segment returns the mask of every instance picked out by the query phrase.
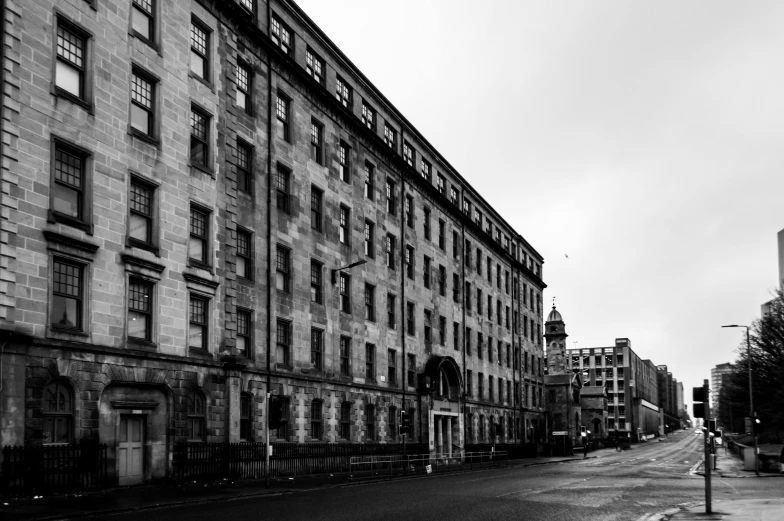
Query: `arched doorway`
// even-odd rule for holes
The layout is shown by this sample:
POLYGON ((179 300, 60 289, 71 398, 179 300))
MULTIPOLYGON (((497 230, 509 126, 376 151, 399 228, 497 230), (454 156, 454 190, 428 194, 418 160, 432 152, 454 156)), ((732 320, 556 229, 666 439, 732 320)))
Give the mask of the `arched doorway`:
POLYGON ((464 419, 461 414, 459 405, 463 384, 459 367, 454 359, 448 356, 432 356, 425 365, 424 380, 420 386, 420 393, 432 395, 432 407, 428 414, 429 440, 429 448, 431 452, 447 457, 452 456, 456 453, 462 453, 464 449, 464 419))

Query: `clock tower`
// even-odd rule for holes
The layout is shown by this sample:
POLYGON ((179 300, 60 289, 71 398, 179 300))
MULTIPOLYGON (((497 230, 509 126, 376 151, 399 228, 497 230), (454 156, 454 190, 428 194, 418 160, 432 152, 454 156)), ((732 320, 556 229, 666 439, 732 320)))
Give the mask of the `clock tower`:
POLYGON ((565 343, 567 336, 564 323, 561 314, 556 310, 555 303, 549 314, 545 323, 545 332, 544 334, 546 349, 548 375, 570 374, 569 366, 569 362, 567 358, 565 343))

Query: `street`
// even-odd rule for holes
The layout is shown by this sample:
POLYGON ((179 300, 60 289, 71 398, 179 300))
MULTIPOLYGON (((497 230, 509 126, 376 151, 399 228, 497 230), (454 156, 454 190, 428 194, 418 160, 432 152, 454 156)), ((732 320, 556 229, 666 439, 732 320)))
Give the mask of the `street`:
MULTIPOLYGON (((276 496, 146 511, 143 517, 148 520, 209 520, 222 518, 234 520, 270 519, 281 520, 309 519, 313 520, 368 519, 390 520, 411 519, 508 519, 581 521, 600 520, 632 521, 644 515, 662 511, 680 504, 704 500, 704 480, 702 476, 688 473, 701 457, 701 438, 690 430, 678 433, 661 442, 654 441, 636 445, 630 451, 618 452, 606 449, 592 453, 590 459, 555 464, 443 475, 365 484, 345 485, 276 496)), ((773 497, 781 493, 782 480, 776 479, 718 479, 713 480, 713 500, 765 497, 773 497)), ((113 516, 112 520, 139 519, 140 513, 113 516)), ((513 463, 530 463, 531 460, 521 460, 513 463)))

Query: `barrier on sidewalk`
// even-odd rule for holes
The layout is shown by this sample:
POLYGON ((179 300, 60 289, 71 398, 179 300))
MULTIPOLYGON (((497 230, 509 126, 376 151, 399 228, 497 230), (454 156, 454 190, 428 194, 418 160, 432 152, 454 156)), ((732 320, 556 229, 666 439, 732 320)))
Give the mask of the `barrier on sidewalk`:
POLYGON ((466 471, 484 468, 490 468, 504 466, 508 467, 510 458, 506 451, 487 451, 483 452, 467 452, 463 454, 425 454, 380 456, 356 456, 351 458, 350 467, 351 478, 368 477, 380 477, 387 476, 391 477, 406 474, 423 474, 466 471))

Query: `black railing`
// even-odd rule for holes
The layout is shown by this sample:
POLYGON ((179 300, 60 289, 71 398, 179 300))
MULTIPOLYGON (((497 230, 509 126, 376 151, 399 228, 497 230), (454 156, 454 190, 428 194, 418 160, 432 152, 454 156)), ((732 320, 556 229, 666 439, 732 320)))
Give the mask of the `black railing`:
MULTIPOLYGON (((174 447, 172 476, 175 480, 190 479, 250 479, 266 477, 264 443, 250 442, 232 443, 197 443, 179 443, 174 447)), ((389 455, 402 454, 402 444, 298 443, 274 443, 272 447, 269 471, 269 477, 303 476, 330 473, 349 473, 351 458, 355 456, 389 455)), ((406 444, 406 454, 418 454, 427 453, 427 446, 418 444, 406 444)))
POLYGON ((107 445, 88 441, 84 441, 79 444, 35 446, 7 446, 3 448, 2 471, 0 475, 0 495, 10 495, 15 493, 81 491, 105 486, 108 472, 107 445))

